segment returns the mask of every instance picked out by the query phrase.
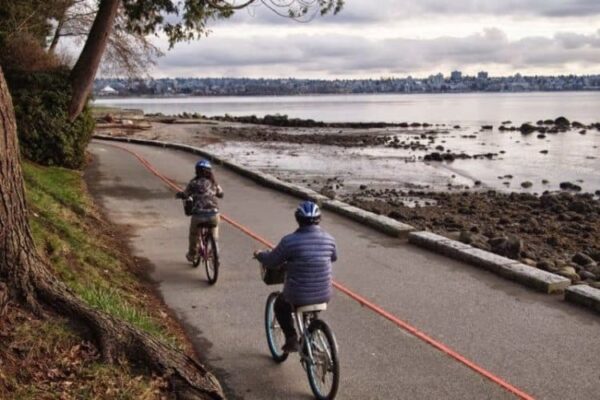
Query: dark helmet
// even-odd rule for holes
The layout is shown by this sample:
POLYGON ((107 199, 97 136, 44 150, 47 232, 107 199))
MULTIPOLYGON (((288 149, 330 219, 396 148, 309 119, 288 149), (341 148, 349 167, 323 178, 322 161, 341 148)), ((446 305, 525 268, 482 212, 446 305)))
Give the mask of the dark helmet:
POLYGON ((299 204, 295 212, 295 217, 298 223, 302 225, 315 225, 320 222, 321 214, 320 210, 317 204, 311 201, 305 201, 299 204))
POLYGON ((198 174, 203 171, 211 171, 212 169, 211 163, 209 161, 205 160, 201 160, 196 163, 195 168, 196 174, 198 174))

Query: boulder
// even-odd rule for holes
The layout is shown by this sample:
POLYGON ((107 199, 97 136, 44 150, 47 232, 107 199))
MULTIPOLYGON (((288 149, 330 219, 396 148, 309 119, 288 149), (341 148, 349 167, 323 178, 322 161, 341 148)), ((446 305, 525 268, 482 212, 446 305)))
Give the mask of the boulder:
POLYGON ((578 273, 582 280, 589 280, 594 281, 598 279, 598 277, 594 274, 591 272, 584 270, 583 270, 578 273))
POLYGON ((521 263, 532 267, 536 267, 537 263, 535 260, 528 258, 523 258, 522 260, 521 258, 521 263))
POLYGON ((320 191, 321 194, 331 199, 335 199, 336 195, 335 189, 334 191, 333 188, 328 186, 324 186, 320 191))
POLYGON ((535 132, 537 129, 538 128, 528 123, 523 123, 519 129, 520 130, 522 134, 529 134, 535 132))
POLYGON ((558 274, 565 277, 569 279, 574 283, 581 281, 581 277, 577 274, 576 270, 572 267, 567 266, 562 268, 557 271, 557 275, 558 274))
POLYGON ((562 190, 573 191, 578 191, 578 192, 582 190, 581 186, 574 184, 570 182, 563 182, 559 185, 562 190))
POLYGON ((437 152, 434 152, 430 154, 424 156, 424 160, 427 161, 435 161, 439 162, 443 161, 442 155, 441 154, 437 152))
POLYGON ((464 230, 460 232, 458 239, 461 242, 483 250, 490 250, 490 246, 487 242, 487 238, 484 236, 472 231, 466 231, 464 230))
POLYGON ((519 259, 521 251, 523 247, 523 243, 521 239, 512 235, 507 236, 502 236, 493 238, 488 241, 492 251, 493 252, 502 256, 507 257, 513 259, 519 259))
POLYGON ((396 210, 392 210, 388 215, 388 217, 393 219, 403 221, 401 220, 406 220, 405 216, 403 214, 396 210))
POLYGON ((524 188, 531 188, 533 185, 533 183, 529 181, 524 181, 526 182, 522 182, 521 185, 524 188))
POLYGON ((550 272, 554 272, 558 270, 557 269, 556 265, 552 260, 546 259, 541 259, 541 260, 537 262, 536 267, 543 270, 550 272))
POLYGON ((566 127, 570 126, 570 122, 567 118, 560 116, 562 117, 558 117, 554 122, 554 124, 560 127, 566 127))
POLYGON ((577 264, 581 266, 586 266, 590 265, 591 266, 595 266, 596 262, 591 257, 584 253, 578 252, 580 253, 576 253, 572 258, 572 261, 577 264))

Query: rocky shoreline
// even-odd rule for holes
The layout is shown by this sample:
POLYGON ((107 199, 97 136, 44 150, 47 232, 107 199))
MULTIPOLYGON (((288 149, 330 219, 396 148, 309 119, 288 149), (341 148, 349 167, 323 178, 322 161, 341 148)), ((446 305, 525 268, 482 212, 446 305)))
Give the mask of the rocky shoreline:
POLYGON ((585 282, 600 289, 600 201, 590 194, 556 193, 545 193, 540 196, 523 193, 500 193, 495 191, 450 193, 417 191, 405 192, 390 190, 370 190, 365 188, 358 193, 342 198, 352 205, 411 224, 419 229, 428 230, 497 254, 517 260, 532 266, 568 277, 574 283, 585 282), (426 199, 424 206, 405 206, 405 198, 415 198, 426 199))
MULTIPOLYGON (((226 156, 259 159, 261 151, 267 154, 262 168, 284 180, 312 188, 329 197, 341 199, 361 208, 506 256, 545 270, 566 276, 574 282, 600 287, 600 189, 593 194, 582 193, 581 181, 573 177, 573 182, 553 180, 556 192, 547 192, 548 182, 542 175, 540 194, 511 192, 493 189, 475 178, 469 184, 454 182, 455 175, 440 188, 407 180, 401 187, 392 183, 356 180, 352 175, 327 174, 320 170, 306 177, 301 170, 279 169, 268 158, 296 158, 303 144, 312 149, 331 148, 323 154, 350 160, 365 149, 384 149, 405 166, 449 166, 456 160, 472 162, 479 160, 501 164, 506 152, 502 147, 474 147, 472 139, 484 144, 488 134, 507 135, 508 143, 516 143, 535 132, 538 136, 549 135, 545 142, 553 135, 600 131, 600 123, 584 124, 568 121, 565 117, 517 125, 505 120, 499 127, 488 125, 467 129, 463 127, 417 123, 385 124, 326 124, 316 121, 281 118, 221 117, 205 119, 192 115, 183 115, 165 120, 163 115, 145 116, 153 127, 148 130, 115 129, 112 119, 109 130, 118 135, 129 135, 149 139, 172 141, 224 150, 226 156), (230 143, 237 151, 234 156, 226 153, 230 143), (457 137, 466 148, 457 147, 457 137)), ((534 184, 513 174, 496 176, 502 187, 509 188, 511 181, 526 192, 534 184)), ((307 156, 296 168, 307 168, 302 162, 310 162, 312 156, 307 156)))

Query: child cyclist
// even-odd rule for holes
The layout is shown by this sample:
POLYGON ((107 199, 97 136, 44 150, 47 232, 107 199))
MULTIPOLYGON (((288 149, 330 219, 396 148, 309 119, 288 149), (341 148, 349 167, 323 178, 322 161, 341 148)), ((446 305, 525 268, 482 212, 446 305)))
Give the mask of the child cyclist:
POLYGON ((210 162, 206 160, 199 160, 195 166, 195 177, 188 184, 184 191, 177 193, 177 198, 184 199, 191 198, 191 218, 189 232, 189 242, 188 251, 186 255, 187 260, 192 262, 196 256, 196 245, 200 227, 202 225, 207 225, 212 227, 212 234, 216 242, 218 239, 218 231, 219 217, 218 202, 217 198, 223 198, 223 191, 219 184, 215 180, 210 162))

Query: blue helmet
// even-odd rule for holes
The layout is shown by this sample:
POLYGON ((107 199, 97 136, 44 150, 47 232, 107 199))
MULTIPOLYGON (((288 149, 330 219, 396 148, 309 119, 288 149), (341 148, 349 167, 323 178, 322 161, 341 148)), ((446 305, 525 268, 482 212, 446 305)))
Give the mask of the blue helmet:
POLYGON ((204 169, 207 170, 211 170, 212 168, 211 163, 207 160, 201 160, 197 162, 195 166, 196 171, 204 169))
POLYGON ((315 224, 319 223, 321 215, 320 209, 317 204, 311 201, 305 201, 299 204, 295 212, 295 217, 299 223, 310 224, 315 224))

